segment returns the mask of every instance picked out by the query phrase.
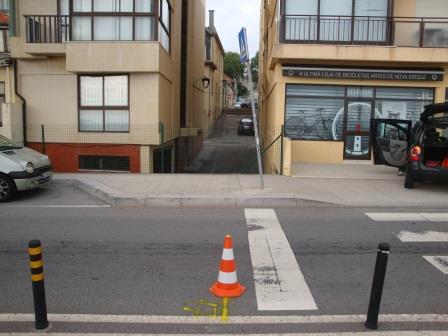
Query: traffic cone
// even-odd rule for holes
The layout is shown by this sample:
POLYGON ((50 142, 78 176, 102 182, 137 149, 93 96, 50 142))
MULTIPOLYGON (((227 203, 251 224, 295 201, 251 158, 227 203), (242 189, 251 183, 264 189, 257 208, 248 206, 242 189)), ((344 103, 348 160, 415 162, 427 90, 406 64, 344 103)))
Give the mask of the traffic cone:
POLYGON ((208 290, 212 293, 218 297, 224 298, 239 297, 245 291, 245 287, 238 283, 237 278, 236 267, 234 259, 232 237, 231 235, 226 235, 224 239, 224 245, 220 267, 218 281, 208 290))

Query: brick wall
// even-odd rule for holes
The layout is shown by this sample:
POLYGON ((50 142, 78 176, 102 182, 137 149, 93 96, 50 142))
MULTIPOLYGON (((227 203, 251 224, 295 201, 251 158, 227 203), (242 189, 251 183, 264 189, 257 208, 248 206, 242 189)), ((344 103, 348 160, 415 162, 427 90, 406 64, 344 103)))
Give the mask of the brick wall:
MULTIPOLYGON (((55 172, 79 172, 79 156, 82 155, 107 156, 127 156, 130 160, 130 169, 131 173, 140 173, 140 146, 136 145, 109 145, 87 144, 55 144, 51 143, 46 145, 46 153, 50 158, 55 172)), ((41 143, 28 143, 26 146, 40 152, 43 152, 41 143)))

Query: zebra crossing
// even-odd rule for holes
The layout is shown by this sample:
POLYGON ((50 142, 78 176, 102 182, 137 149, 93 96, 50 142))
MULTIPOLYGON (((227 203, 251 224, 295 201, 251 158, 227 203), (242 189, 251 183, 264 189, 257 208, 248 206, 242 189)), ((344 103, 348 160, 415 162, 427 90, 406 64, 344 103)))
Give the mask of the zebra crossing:
MULTIPOLYGON (((364 214, 375 221, 380 222, 390 221, 393 222, 446 222, 448 225, 448 213, 377 213, 372 212, 364 214)), ((412 231, 403 231, 405 230, 399 232, 396 236, 402 243, 448 243, 448 231, 440 231, 426 230, 418 232, 412 231)), ((448 275, 448 256, 432 256, 424 255, 422 257, 443 274, 448 275)))

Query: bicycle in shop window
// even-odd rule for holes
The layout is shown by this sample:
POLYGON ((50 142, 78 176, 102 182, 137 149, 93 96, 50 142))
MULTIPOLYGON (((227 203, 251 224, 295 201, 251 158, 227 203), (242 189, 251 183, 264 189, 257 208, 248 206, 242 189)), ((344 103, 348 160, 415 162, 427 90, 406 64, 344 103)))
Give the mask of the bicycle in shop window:
POLYGON ((324 114, 324 108, 317 108, 314 114, 308 114, 303 110, 298 110, 301 116, 297 116, 291 117, 285 121, 285 135, 293 139, 301 139, 305 138, 325 140, 332 139, 333 137, 333 124, 334 120, 324 114), (314 119, 314 121, 309 121, 314 119))

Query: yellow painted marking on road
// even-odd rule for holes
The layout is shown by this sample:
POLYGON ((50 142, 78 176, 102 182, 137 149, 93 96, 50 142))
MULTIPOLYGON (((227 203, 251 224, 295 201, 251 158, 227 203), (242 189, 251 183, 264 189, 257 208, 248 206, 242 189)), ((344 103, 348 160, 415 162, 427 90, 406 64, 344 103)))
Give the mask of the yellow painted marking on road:
POLYGON ((28 251, 29 255, 38 255, 42 253, 42 249, 41 247, 38 247, 34 248, 28 248, 28 251))
POLYGON ((196 302, 190 302, 186 303, 189 305, 183 307, 183 310, 192 312, 194 317, 204 317, 217 318, 217 316, 218 304, 214 303, 215 302, 210 302, 204 299, 202 299, 196 302))
POLYGON ((221 319, 225 322, 229 321, 228 320, 228 314, 229 298, 223 298, 222 301, 222 312, 221 319))
POLYGON ((38 260, 40 261, 30 261, 30 267, 33 268, 38 268, 43 267, 43 263, 42 260, 38 260))
POLYGON ((212 319, 216 319, 220 318, 222 321, 227 322, 229 317, 229 298, 223 298, 222 303, 218 303, 210 301, 205 299, 201 299, 197 301, 190 301, 186 302, 186 304, 182 309, 187 312, 191 312, 193 316, 198 318, 207 317, 212 319))
POLYGON ((44 277, 43 273, 39 274, 32 274, 31 277, 33 282, 35 282, 40 281, 44 279, 44 277))

